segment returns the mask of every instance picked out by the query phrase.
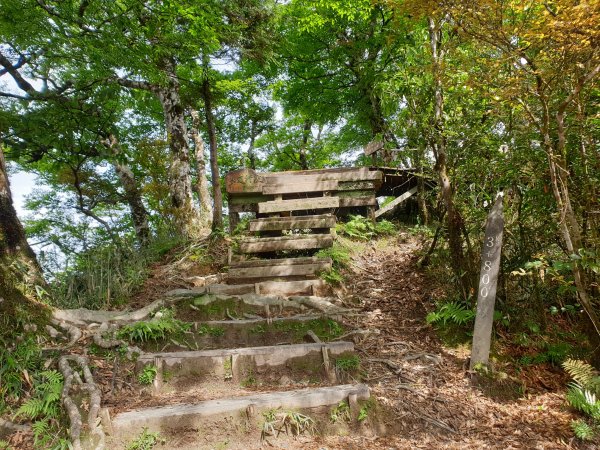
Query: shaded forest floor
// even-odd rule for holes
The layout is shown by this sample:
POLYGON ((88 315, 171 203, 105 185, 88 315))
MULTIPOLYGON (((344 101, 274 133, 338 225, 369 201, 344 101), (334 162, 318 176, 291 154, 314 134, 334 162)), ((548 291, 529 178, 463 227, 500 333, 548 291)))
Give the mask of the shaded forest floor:
POLYGON ((574 439, 569 423, 576 416, 568 409, 564 396, 567 379, 562 371, 548 364, 520 367, 518 377, 509 373, 501 377, 480 376, 467 370, 470 351, 467 345, 450 348, 443 344, 434 328, 425 321, 426 314, 434 309, 436 301, 448 295, 442 281, 416 268, 420 241, 406 232, 399 236, 368 244, 354 260, 346 277, 348 294, 360 307, 364 315, 356 323, 361 328, 380 331, 369 335, 357 345, 371 393, 387 411, 383 420, 390 434, 380 438, 359 437, 355 436, 327 439, 322 444, 329 448, 359 449, 364 448, 411 448, 478 449, 483 448, 514 449, 595 448, 574 439))

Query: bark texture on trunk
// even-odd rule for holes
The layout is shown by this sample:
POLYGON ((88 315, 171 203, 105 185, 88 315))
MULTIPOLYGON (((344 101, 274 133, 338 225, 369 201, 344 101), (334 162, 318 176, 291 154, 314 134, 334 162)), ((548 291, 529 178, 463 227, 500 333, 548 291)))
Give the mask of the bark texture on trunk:
POLYGON ((214 201, 213 218, 213 229, 223 229, 223 218, 222 214, 223 202, 220 177, 218 163, 218 154, 215 119, 214 117, 212 95, 209 77, 205 76, 202 86, 202 95, 205 105, 205 112, 209 139, 210 155, 210 162, 212 178, 213 196, 214 201))
POLYGON ((461 236, 462 218, 456 207, 450 178, 448 174, 446 140, 443 115, 444 103, 442 76, 442 66, 445 54, 441 40, 442 33, 440 24, 436 22, 434 18, 429 18, 429 27, 430 47, 432 54, 432 67, 434 83, 434 135, 431 143, 436 161, 434 168, 438 175, 442 198, 445 206, 446 212, 451 263, 455 275, 459 279, 464 298, 469 296, 472 290, 471 278, 469 272, 469 268, 466 263, 461 236))
MULTIPOLYGON (((21 284, 31 287, 37 286, 46 287, 46 282, 36 256, 27 241, 24 229, 14 208, 5 158, 2 146, 0 144, 0 263, 4 266, 3 271, 9 270, 8 266, 11 262, 18 261, 21 270, 11 271, 10 278, 14 280, 13 287, 7 285, 7 289, 16 289, 17 284, 21 284)), ((9 274, 3 274, 7 279, 9 274)))
POLYGON ((308 143, 309 138, 311 133, 312 123, 310 120, 306 120, 303 126, 302 137, 299 148, 299 164, 301 170, 308 170, 309 168, 307 151, 308 143))
POLYGON ((258 134, 257 129, 257 125, 256 120, 252 119, 251 118, 250 141, 249 146, 247 151, 248 161, 248 165, 251 170, 256 170, 256 155, 254 149, 255 145, 255 141, 258 134))
POLYGON ((190 113, 193 125, 192 132, 192 136, 195 147, 195 152, 197 179, 196 190, 199 198, 201 222, 205 228, 210 228, 212 224, 213 216, 212 200, 211 199, 206 172, 205 149, 205 144, 200 133, 201 120, 198 111, 192 110, 190 113))
POLYGON ((169 185, 171 200, 174 211, 175 223, 181 235, 190 238, 197 237, 200 230, 199 215, 193 201, 188 140, 188 135, 184 111, 179 92, 179 82, 175 72, 175 65, 173 61, 165 60, 162 68, 168 79, 167 86, 154 88, 162 105, 164 113, 168 142, 171 154, 171 164, 169 170, 169 185))
POLYGON ((140 245, 146 246, 149 242, 151 232, 148 220, 148 213, 143 203, 142 195, 134 174, 130 167, 125 163, 118 159, 123 154, 118 140, 114 134, 109 134, 103 143, 111 152, 115 158, 112 162, 113 166, 123 188, 125 193, 125 198, 129 207, 136 236, 140 245))

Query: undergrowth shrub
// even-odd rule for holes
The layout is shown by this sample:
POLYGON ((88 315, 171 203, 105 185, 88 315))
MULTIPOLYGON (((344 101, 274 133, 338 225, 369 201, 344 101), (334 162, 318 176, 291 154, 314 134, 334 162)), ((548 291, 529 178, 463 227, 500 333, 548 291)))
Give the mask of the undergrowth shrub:
POLYGON ((396 232, 396 228, 394 224, 386 220, 382 220, 378 222, 374 222, 368 218, 358 215, 350 215, 350 220, 344 223, 341 222, 336 225, 336 230, 338 234, 347 236, 353 239, 364 240, 369 240, 376 236, 389 235, 396 232))
POLYGON ((148 321, 140 321, 124 326, 118 331, 117 336, 122 339, 126 339, 133 342, 142 342, 162 340, 174 335, 178 335, 187 331, 191 328, 191 324, 175 319, 173 311, 169 309, 162 309, 156 313, 152 319, 148 321))
POLYGON ((568 359, 563 362, 563 367, 573 380, 569 385, 566 397, 569 404, 575 409, 584 414, 585 419, 576 420, 571 422, 571 427, 574 433, 579 439, 586 440, 591 440, 595 438, 600 426, 600 381, 600 377, 595 369, 587 363, 579 360, 572 359, 568 359))
POLYGON ((150 263, 156 261, 181 242, 178 238, 164 236, 153 240, 146 248, 138 249, 133 238, 122 238, 121 242, 108 244, 92 248, 78 256, 72 264, 64 271, 54 275, 52 294, 56 306, 63 308, 76 308, 83 307, 91 309, 107 309, 114 305, 123 304, 143 283, 148 277, 150 263))
POLYGON ((427 323, 434 324, 438 324, 440 323, 444 325, 450 323, 461 326, 469 323, 473 321, 475 317, 475 311, 463 302, 457 301, 453 301, 439 305, 437 310, 429 313, 426 317, 427 323))

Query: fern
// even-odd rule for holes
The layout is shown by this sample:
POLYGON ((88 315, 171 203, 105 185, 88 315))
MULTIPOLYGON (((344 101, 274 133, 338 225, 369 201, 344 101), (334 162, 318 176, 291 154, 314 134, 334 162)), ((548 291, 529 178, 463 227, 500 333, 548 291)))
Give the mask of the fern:
POLYGON ((475 312, 463 303, 454 301, 452 302, 443 304, 438 310, 430 313, 426 316, 426 322, 432 324, 439 323, 441 322, 444 326, 449 322, 459 325, 464 325, 475 319, 475 312))
POLYGON ((14 416, 15 417, 23 416, 29 419, 34 420, 46 416, 54 417, 58 416, 58 404, 61 398, 61 394, 63 385, 63 379, 61 374, 55 370, 39 372, 39 374, 42 379, 39 383, 35 385, 34 395, 19 407, 14 416))
POLYGON ((595 432, 593 427, 583 420, 575 420, 571 422, 571 428, 576 437, 582 440, 588 441, 593 439, 595 435, 595 432))
POLYGON ((598 375, 591 365, 583 361, 571 359, 568 359, 563 362, 563 367, 565 370, 573 380, 583 387, 590 387, 591 384, 598 384, 598 375))
POLYGON ((127 325, 120 329, 118 333, 118 337, 128 339, 135 342, 145 342, 151 340, 155 341, 167 338, 169 336, 187 331, 191 328, 191 324, 179 320, 174 318, 172 310, 163 309, 157 313, 153 319, 149 321, 141 321, 127 325))

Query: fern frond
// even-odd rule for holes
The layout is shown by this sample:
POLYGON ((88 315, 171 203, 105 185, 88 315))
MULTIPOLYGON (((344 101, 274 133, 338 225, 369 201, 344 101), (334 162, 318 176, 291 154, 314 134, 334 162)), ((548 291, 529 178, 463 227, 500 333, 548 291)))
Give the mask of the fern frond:
POLYGON ((571 422, 570 426, 574 433, 577 438, 588 441, 594 439, 595 432, 593 428, 586 422, 582 420, 576 420, 571 422))
POLYGON ((598 374, 591 365, 583 361, 579 360, 572 359, 568 359, 563 362, 562 366, 565 370, 571 377, 576 382, 584 388, 589 386, 590 384, 598 374))

